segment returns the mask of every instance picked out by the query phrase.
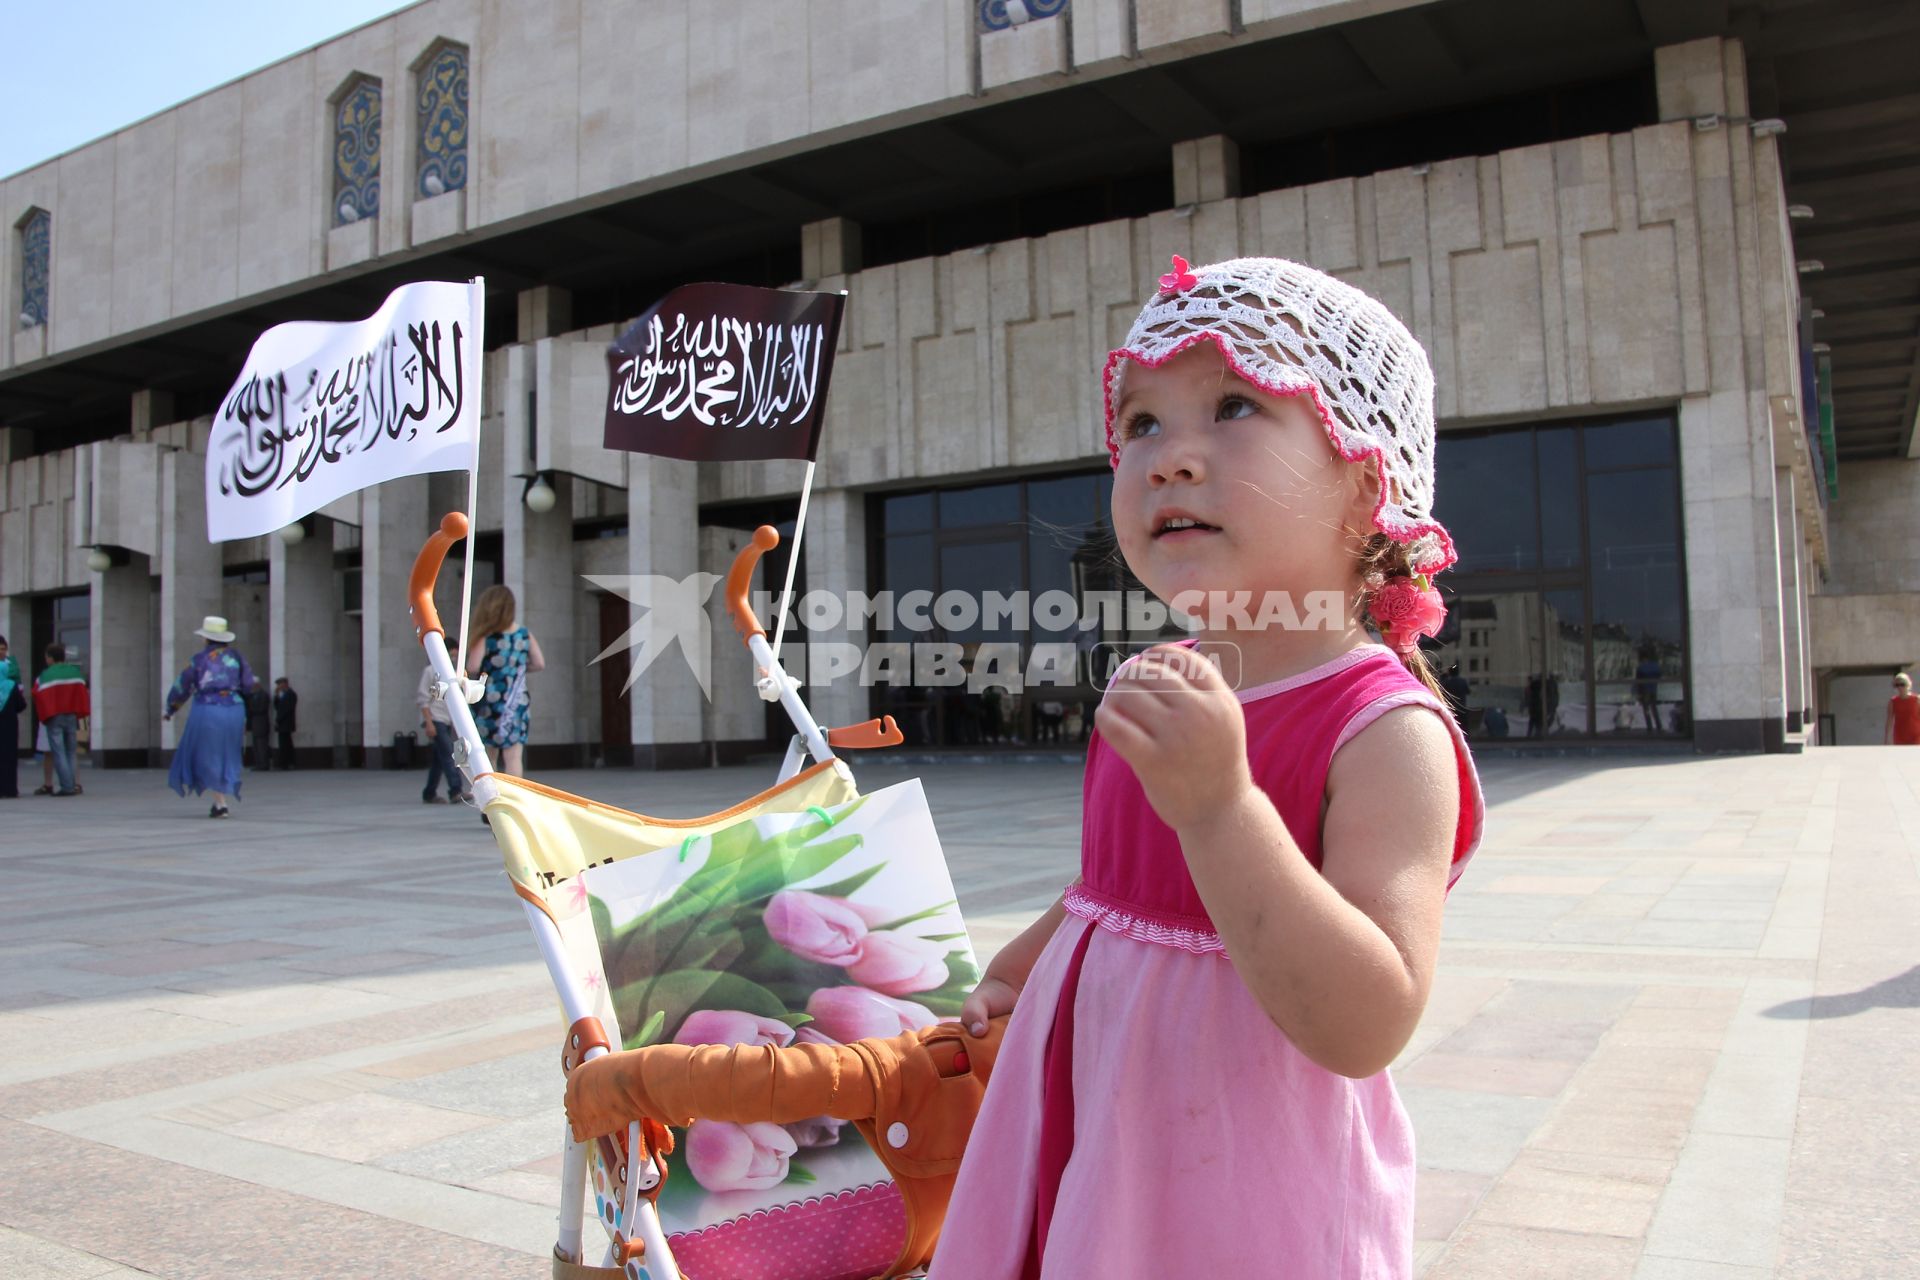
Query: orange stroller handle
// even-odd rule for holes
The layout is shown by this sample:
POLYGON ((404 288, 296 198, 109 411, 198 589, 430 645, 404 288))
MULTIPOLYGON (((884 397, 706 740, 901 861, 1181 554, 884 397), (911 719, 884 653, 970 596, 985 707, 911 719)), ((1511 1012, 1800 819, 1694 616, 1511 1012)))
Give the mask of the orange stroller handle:
POLYGON ((890 714, 880 718, 845 727, 828 729, 826 733, 828 744, 835 749, 870 749, 900 745, 905 737, 890 714))
POLYGON ((749 544, 739 551, 727 575, 726 584, 726 607, 744 643, 750 644, 752 636, 765 636, 765 630, 751 607, 749 593, 752 575, 762 555, 779 544, 780 536, 772 526, 762 525, 756 529, 749 544))
POLYGON ((468 536, 469 524, 465 514, 451 511, 442 518, 439 529, 429 536, 415 560, 408 583, 408 598, 418 637, 423 643, 429 633, 445 634, 433 598, 433 592, 440 570, 449 551, 455 543, 468 536))

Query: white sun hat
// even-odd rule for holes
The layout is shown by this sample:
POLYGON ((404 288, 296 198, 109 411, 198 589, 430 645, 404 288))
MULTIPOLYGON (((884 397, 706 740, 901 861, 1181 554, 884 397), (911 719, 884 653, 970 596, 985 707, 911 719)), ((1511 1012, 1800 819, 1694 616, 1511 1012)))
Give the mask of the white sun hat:
POLYGON ((230 630, 227 618, 208 614, 203 620, 203 625, 192 634, 217 643, 230 643, 236 638, 234 632, 230 630))
POLYGON ((1309 397, 1339 454, 1350 461, 1374 459, 1382 492, 1373 517, 1380 532, 1405 545, 1415 573, 1438 573, 1457 559, 1450 535, 1433 516, 1435 415, 1433 375, 1425 352, 1404 324, 1379 302, 1358 289, 1310 267, 1278 258, 1241 258, 1193 268, 1179 257, 1133 324, 1122 347, 1110 352, 1103 375, 1107 447, 1115 467, 1120 453, 1113 420, 1123 361, 1157 367, 1198 342, 1213 342, 1239 378, 1272 395, 1309 397))

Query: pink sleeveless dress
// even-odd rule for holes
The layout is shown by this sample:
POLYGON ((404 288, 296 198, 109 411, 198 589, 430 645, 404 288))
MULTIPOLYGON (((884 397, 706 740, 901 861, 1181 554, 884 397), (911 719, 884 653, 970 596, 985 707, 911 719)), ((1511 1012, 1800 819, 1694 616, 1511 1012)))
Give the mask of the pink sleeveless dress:
MULTIPOLYGON (((1065 897, 1069 914, 1036 963, 1012 1019, 963 1164, 930 1275, 933 1280, 1294 1276, 1319 1280, 1404 1280, 1412 1275, 1414 1148, 1410 1124, 1387 1072, 1355 1081, 1316 1066, 1269 1020, 1232 967, 1191 881, 1177 838, 1153 811, 1131 769, 1094 734, 1085 773, 1082 881, 1065 897)), ((1449 711, 1382 646, 1366 645, 1299 676, 1241 691, 1252 771, 1309 861, 1319 867, 1322 799, 1333 753, 1382 714, 1406 704, 1430 708, 1446 722, 1455 742, 1461 803, 1449 889, 1478 843, 1485 808, 1468 748, 1449 711)))

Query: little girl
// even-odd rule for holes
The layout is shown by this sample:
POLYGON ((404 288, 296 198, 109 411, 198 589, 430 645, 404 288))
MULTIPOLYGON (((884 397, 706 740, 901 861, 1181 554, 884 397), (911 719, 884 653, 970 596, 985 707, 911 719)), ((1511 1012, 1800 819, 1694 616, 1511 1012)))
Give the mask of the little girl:
POLYGON ((1179 258, 1106 366, 1106 434, 1115 469, 1111 521, 1130 569, 1162 600, 1251 598, 1252 607, 1216 618, 1198 639, 1239 647, 1240 688, 1180 646, 1160 646, 1123 667, 1098 710, 1085 773, 1082 875, 1056 905, 996 957, 962 1012, 971 1029, 1017 1005, 957 1181, 932 1280, 1026 1280, 1031 1277, 1283 1276, 1314 1280, 1410 1277, 1415 1157, 1410 1124, 1385 1070, 1415 1030, 1433 979, 1444 897, 1478 843, 1484 806, 1469 751, 1416 644, 1445 614, 1426 578, 1454 561, 1450 537, 1432 517, 1433 380, 1423 349, 1386 308, 1345 283, 1285 260, 1241 259, 1190 270, 1179 258), (1269 592, 1299 604, 1328 591, 1346 602, 1330 628, 1247 628, 1269 592))

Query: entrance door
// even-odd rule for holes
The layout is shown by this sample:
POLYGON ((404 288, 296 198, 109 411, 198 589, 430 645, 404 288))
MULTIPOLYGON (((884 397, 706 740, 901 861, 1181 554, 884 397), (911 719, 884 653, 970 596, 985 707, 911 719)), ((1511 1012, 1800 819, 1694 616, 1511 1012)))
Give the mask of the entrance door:
MULTIPOLYGON (((632 665, 631 650, 623 649, 598 663, 601 730, 600 741, 604 754, 610 763, 617 758, 624 763, 631 759, 631 715, 623 689, 632 665)), ((599 649, 604 650, 618 642, 632 625, 631 608, 628 601, 612 593, 599 594, 599 649)))

